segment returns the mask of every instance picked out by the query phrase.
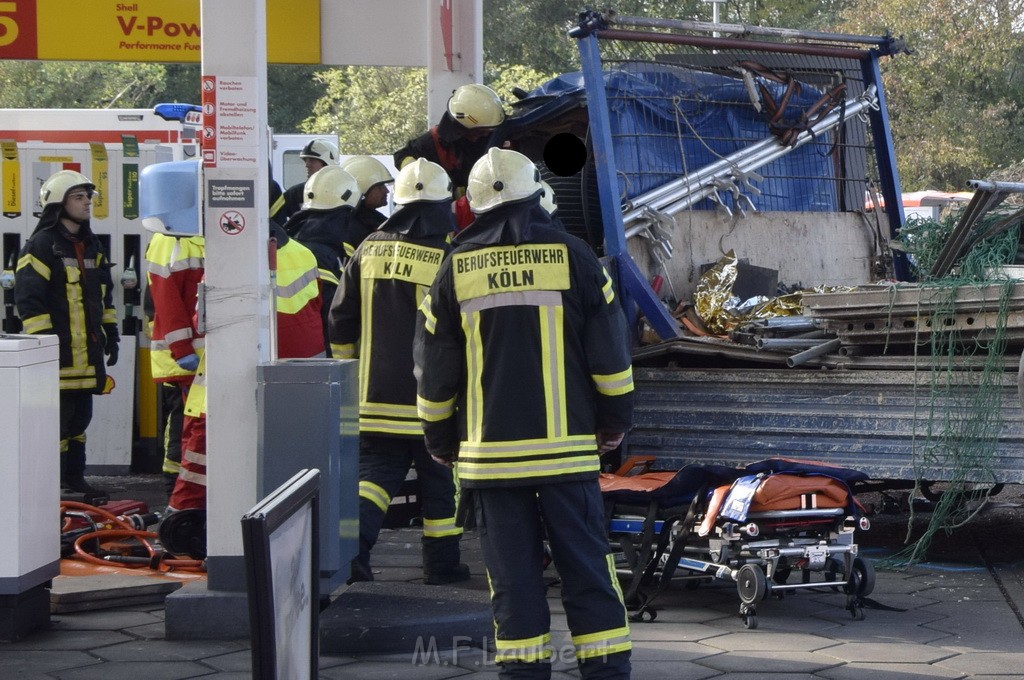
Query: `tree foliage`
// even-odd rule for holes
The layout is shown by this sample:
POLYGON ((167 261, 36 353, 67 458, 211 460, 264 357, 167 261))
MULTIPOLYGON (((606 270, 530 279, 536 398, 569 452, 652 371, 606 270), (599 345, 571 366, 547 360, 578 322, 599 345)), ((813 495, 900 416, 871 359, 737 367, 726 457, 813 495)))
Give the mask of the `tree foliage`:
POLYGON ((418 135, 426 130, 426 70, 417 68, 347 66, 327 70, 315 76, 323 93, 313 107, 313 113, 300 125, 303 131, 311 133, 337 133, 342 154, 387 154, 403 145, 407 139, 418 135))
POLYGON ((904 190, 933 189, 963 190, 968 179, 984 177, 994 170, 1024 156, 1024 85, 1019 62, 1024 53, 1024 38, 1018 25, 1024 9, 1024 0, 978 0, 969 3, 958 0, 860 0, 848 8, 841 28, 846 31, 879 35, 887 31, 904 36, 913 53, 885 60, 881 64, 901 180, 904 190))
MULTIPOLYGON (((330 133, 338 135, 342 154, 389 154, 404 145, 406 141, 425 132, 429 126, 424 113, 426 109, 426 73, 424 69, 393 67, 362 67, 348 66, 325 71, 316 75, 324 94, 313 107, 313 114, 302 123, 302 130, 309 133, 330 133)), ((515 101, 514 88, 530 90, 554 75, 541 73, 523 65, 485 67, 488 83, 507 104, 515 101)))
POLYGON ((160 65, 142 64, 74 62, 0 61, 0 106, 7 108, 128 108, 148 106, 154 94, 163 90, 166 84, 164 67, 160 65))
MULTIPOLYGON (((984 176, 1024 158, 1024 76, 1020 65, 1024 52, 1024 0, 723 0, 719 6, 721 21, 873 35, 902 34, 914 53, 881 61, 898 164, 904 189, 963 189, 967 179, 984 176)), ((268 120, 276 132, 337 132, 346 152, 386 153, 427 128, 425 71, 392 67, 325 67, 273 65, 268 67, 268 120)), ((57 108, 149 107, 163 101, 198 102, 199 65, 0 61, 0 107, 57 108)), ((485 82, 497 89, 507 103, 514 101, 513 87, 530 90, 551 75, 579 69, 577 43, 566 35, 583 7, 554 0, 483 0, 485 82)), ((712 5, 704 0, 621 0, 613 4, 618 15, 711 21, 712 5)))

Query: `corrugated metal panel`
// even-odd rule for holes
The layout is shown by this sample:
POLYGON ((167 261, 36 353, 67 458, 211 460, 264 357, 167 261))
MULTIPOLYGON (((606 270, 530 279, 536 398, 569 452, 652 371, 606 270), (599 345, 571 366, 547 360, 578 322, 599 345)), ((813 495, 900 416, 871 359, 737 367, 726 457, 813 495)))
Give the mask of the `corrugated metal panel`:
MULTIPOLYGON (((636 368, 635 377, 637 388, 634 428, 629 435, 629 454, 656 454, 659 468, 674 469, 691 462, 742 465, 775 455, 808 458, 865 471, 874 479, 948 481, 963 476, 951 465, 926 461, 926 438, 933 418, 929 371, 808 371, 788 369, 667 369, 636 368)), ((1017 395, 1016 373, 1002 373, 1000 379, 1002 425, 990 471, 978 468, 965 471, 968 477, 979 482, 1024 483, 1024 418, 1017 395)), ((969 401, 976 388, 962 387, 935 403, 934 429, 938 429, 947 412, 969 432, 971 427, 969 401)))

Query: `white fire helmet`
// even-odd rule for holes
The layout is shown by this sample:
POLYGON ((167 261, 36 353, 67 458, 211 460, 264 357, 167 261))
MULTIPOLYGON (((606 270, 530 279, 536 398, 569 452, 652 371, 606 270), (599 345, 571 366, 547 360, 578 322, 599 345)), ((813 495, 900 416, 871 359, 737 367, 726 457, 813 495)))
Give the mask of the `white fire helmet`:
POLYGON ((346 205, 354 207, 357 203, 361 195, 356 181, 352 175, 335 165, 328 165, 311 175, 304 185, 302 209, 325 210, 330 210, 346 205))
POLYGON ((469 174, 467 193, 472 213, 479 214, 504 204, 521 200, 538 195, 542 190, 539 169, 524 155, 516 151, 492 148, 475 163, 469 174))
POLYGON ((401 169, 395 182, 394 201, 398 206, 418 201, 427 202, 438 202, 452 199, 453 185, 448 175, 442 166, 421 158, 408 163, 401 169))

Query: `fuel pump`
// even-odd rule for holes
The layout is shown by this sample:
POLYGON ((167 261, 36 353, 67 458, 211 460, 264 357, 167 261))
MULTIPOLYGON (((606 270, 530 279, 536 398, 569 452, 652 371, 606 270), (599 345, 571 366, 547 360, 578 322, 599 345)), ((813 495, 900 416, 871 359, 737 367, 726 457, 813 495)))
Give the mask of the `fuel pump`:
POLYGON ((3 268, 0 272, 0 289, 2 293, 4 308, 4 315, 2 323, 2 331, 9 334, 18 334, 21 330, 21 322, 15 312, 14 296, 15 278, 15 273, 20 245, 20 234, 6 233, 3 237, 2 264, 3 268))
POLYGON ((141 293, 136 265, 139 245, 139 237, 135 235, 125 236, 125 251, 127 258, 127 263, 120 278, 120 284, 123 288, 124 316, 121 332, 123 336, 133 336, 138 335, 143 323, 136 315, 136 311, 141 301, 141 293))

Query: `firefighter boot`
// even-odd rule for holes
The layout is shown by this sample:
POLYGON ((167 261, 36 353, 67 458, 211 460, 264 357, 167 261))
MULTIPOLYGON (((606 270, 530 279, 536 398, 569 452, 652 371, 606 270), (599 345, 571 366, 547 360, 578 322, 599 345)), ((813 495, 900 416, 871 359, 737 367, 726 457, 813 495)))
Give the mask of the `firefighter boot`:
POLYGON ((87 503, 95 499, 109 498, 109 492, 92 486, 84 479, 85 457, 85 442, 73 438, 68 441, 67 451, 61 454, 60 469, 60 479, 61 489, 83 494, 87 497, 87 503))
POLYGON ((369 566, 368 562, 365 562, 357 557, 350 562, 350 575, 346 582, 347 586, 357 582, 372 582, 374 579, 372 571, 369 566))
POLYGON ((346 582, 349 585, 358 582, 373 581, 374 579, 370 564, 370 555, 372 544, 365 537, 361 535, 359 541, 359 551, 356 557, 351 560, 350 565, 350 575, 346 582))
POLYGON ((465 581, 470 578, 470 571, 468 566, 460 562, 460 536, 447 536, 436 538, 422 538, 424 583, 428 585, 440 585, 465 581))

